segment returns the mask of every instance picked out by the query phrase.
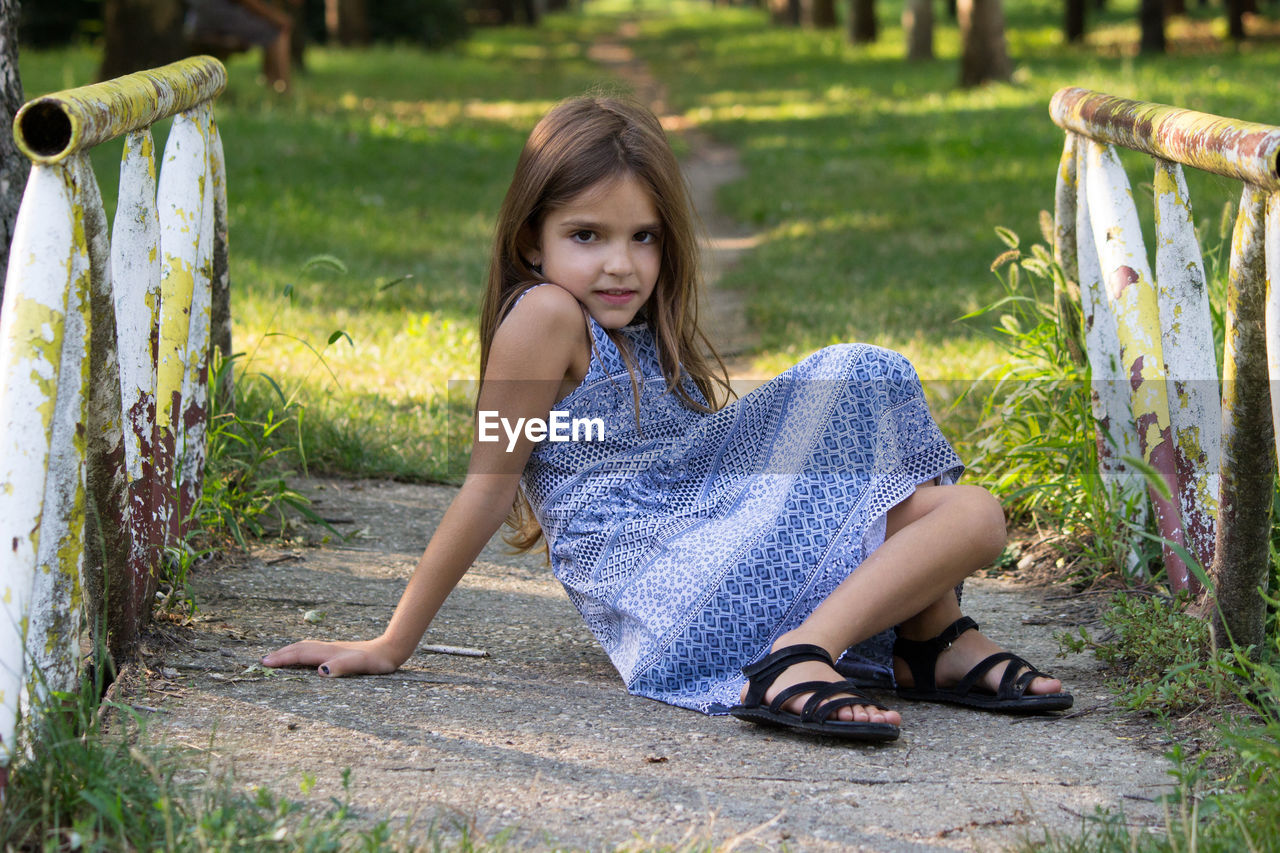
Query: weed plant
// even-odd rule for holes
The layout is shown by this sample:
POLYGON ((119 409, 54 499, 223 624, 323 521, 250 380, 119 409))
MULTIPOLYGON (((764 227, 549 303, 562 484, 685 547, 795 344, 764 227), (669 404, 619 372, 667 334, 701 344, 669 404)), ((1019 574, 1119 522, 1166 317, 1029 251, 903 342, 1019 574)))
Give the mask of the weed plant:
POLYGON ((289 485, 288 478, 295 472, 290 463, 300 463, 305 470, 306 454, 297 426, 306 412, 294 396, 287 395, 274 380, 263 374, 247 374, 237 378, 233 387, 234 367, 243 362, 240 355, 225 359, 216 357, 212 366, 207 457, 203 493, 192 520, 200 545, 211 546, 229 540, 246 549, 250 540, 283 535, 288 531, 291 520, 298 517, 336 531, 311 509, 309 499, 289 485), (253 392, 245 388, 257 385, 271 389, 276 407, 267 407, 260 420, 245 414, 242 406, 229 406, 235 395, 242 399, 253 392), (276 433, 292 426, 294 440, 286 444, 276 440, 276 433))
POLYGON ((985 372, 966 392, 980 404, 980 418, 967 443, 972 447, 971 467, 1003 500, 1014 523, 1035 528, 1057 544, 1083 580, 1111 573, 1142 571, 1154 560, 1156 550, 1142 535, 1134 535, 1130 518, 1143 516, 1135 507, 1146 495, 1128 495, 1108 485, 1099 473, 1096 424, 1090 402, 1090 371, 1084 355, 1079 296, 1047 248, 1051 226, 1046 214, 1041 224, 1045 241, 1024 249, 1020 237, 1009 228, 996 229, 1006 248, 990 265, 1004 292, 999 299, 961 319, 987 319, 985 326, 1006 357, 985 372))
POLYGON ((98 702, 106 687, 103 667, 89 667, 75 693, 51 692, 45 706, 25 716, 0 812, 0 848, 7 850, 75 850, 98 851, 141 850, 335 850, 376 850, 397 837, 388 823, 360 827, 346 802, 334 802, 317 811, 262 789, 245 791, 228 776, 209 780, 210 771, 193 751, 150 745, 143 725, 145 712, 116 701, 98 702))
POLYGON ((51 693, 48 706, 25 718, 0 811, 0 849, 7 851, 242 851, 317 852, 434 851, 438 853, 481 853, 509 849, 504 833, 487 837, 462 821, 438 821, 417 832, 406 822, 372 818, 351 806, 351 770, 342 770, 341 796, 318 803, 307 798, 316 780, 307 774, 298 782, 302 800, 277 794, 264 787, 246 786, 212 765, 211 752, 151 742, 144 719, 152 709, 128 704, 128 699, 100 701, 106 686, 102 669, 89 669, 76 693, 51 693))

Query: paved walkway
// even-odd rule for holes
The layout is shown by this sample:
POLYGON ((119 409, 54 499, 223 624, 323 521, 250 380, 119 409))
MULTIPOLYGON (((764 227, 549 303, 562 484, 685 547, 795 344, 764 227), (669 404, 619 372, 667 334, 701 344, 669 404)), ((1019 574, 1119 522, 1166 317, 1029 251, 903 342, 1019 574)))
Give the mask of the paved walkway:
POLYGON ((1054 661, 1053 632, 1072 628, 1081 618, 1079 606, 992 579, 969 583, 965 608, 991 633, 1064 678, 1078 699, 1071 716, 1022 720, 884 697, 904 714, 903 738, 886 746, 852 745, 759 729, 726 716, 713 718, 629 696, 546 567, 533 557, 513 558, 495 541, 449 599, 424 642, 481 650, 486 657, 419 652, 395 675, 331 680, 298 670, 264 674, 254 663, 264 653, 293 639, 374 636, 385 624, 418 555, 454 492, 449 487, 319 480, 302 484, 325 517, 356 520, 358 544, 284 551, 268 549, 194 579, 201 610, 194 628, 176 630, 174 644, 151 662, 150 730, 154 736, 206 753, 213 768, 233 768, 238 780, 297 798, 304 777, 317 780, 306 799, 321 806, 340 792, 342 770, 350 767, 352 803, 369 820, 398 815, 424 828, 432 819, 459 820, 489 835, 507 829, 525 846, 609 849, 637 838, 669 845, 691 837, 724 845, 743 837, 760 849, 909 851, 932 849, 1000 849, 1049 829, 1069 831, 1097 807, 1124 808, 1130 820, 1145 826, 1160 819, 1156 798, 1168 785, 1159 732, 1112 709, 1096 662, 1082 655, 1054 661))

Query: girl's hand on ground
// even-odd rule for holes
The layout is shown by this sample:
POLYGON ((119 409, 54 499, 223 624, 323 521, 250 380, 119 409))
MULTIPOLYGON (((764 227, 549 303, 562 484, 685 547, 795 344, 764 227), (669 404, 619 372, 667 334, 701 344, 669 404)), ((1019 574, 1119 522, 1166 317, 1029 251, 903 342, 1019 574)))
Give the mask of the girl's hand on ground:
POLYGON ((281 648, 261 658, 262 665, 270 667, 315 666, 320 675, 330 677, 365 674, 384 674, 394 672, 403 661, 388 648, 386 643, 380 639, 367 641, 341 642, 303 641, 281 648))

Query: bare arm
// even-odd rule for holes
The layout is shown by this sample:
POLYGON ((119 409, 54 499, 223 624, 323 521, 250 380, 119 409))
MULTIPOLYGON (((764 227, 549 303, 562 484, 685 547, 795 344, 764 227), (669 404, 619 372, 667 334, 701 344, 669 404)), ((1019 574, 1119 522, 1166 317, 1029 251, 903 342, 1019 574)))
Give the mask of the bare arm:
MULTIPOLYGON (((374 640, 350 642, 305 641, 292 644, 263 657, 266 666, 317 666, 322 674, 332 676, 395 671, 412 654, 440 607, 509 513, 533 444, 522 435, 510 452, 506 442, 474 442, 467 477, 428 544, 383 634, 374 640)), ((544 287, 530 293, 501 325, 495 335, 478 409, 496 411, 513 423, 516 418, 546 418, 566 378, 578 370, 588 346, 580 307, 570 294, 558 288, 544 287)))

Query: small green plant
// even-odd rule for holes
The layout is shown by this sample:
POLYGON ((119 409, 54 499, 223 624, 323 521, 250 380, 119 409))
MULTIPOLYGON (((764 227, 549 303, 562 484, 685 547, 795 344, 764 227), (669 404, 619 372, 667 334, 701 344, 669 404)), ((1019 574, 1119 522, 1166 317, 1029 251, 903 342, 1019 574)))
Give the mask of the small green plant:
MULTIPOLYGON (((269 374, 246 370, 266 338, 286 337, 300 343, 314 355, 314 366, 325 367, 336 386, 338 382, 323 353, 301 337, 280 332, 268 332, 249 355, 238 353, 225 358, 217 352, 211 364, 206 466, 202 497, 193 514, 198 545, 230 539, 244 549, 250 540, 286 533, 290 513, 323 526, 333 535, 341 535, 310 508, 310 500, 287 484, 292 473, 286 461, 292 456, 306 473, 307 458, 301 425, 307 410, 298 397, 309 375, 302 377, 288 394, 269 374), (252 385, 264 385, 271 400, 258 420, 244 415, 243 399, 252 393, 252 385)), ((352 338, 343 330, 330 333, 326 348, 344 339, 350 344, 352 338)), ((292 285, 284 287, 282 304, 293 304, 297 295, 292 285)), ((310 259, 306 265, 342 263, 326 255, 310 259)))
POLYGON ((349 804, 350 771, 343 771, 343 798, 319 810, 259 788, 246 792, 231 776, 194 772, 201 760, 190 751, 150 744, 142 715, 125 704, 110 701, 100 704, 104 676, 99 670, 85 674, 77 693, 52 692, 47 702, 26 717, 0 812, 0 847, 6 850, 244 850, 411 850, 406 831, 394 830, 387 820, 361 827, 349 804))
MULTIPOLYGON (((1008 356, 973 383, 966 395, 982 399, 981 417, 970 439, 976 452, 971 462, 1008 507, 1015 521, 1062 532, 1073 562, 1089 575, 1142 569, 1151 561, 1153 550, 1131 535, 1121 520, 1133 517, 1134 503, 1145 501, 1145 496, 1124 494, 1105 483, 1098 469, 1097 433, 1089 396, 1090 370, 1084 355, 1079 297, 1044 243, 1024 249, 1017 234, 1001 227, 996 233, 1007 248, 990 265, 1005 292, 997 301, 960 319, 996 318, 993 334, 1008 356)), ((1051 224, 1045 214, 1041 222, 1048 243, 1051 224)))
POLYGON ((1136 589, 1115 593, 1102 618, 1106 632, 1096 639, 1082 626, 1077 633, 1059 635, 1060 646, 1067 652, 1093 651, 1096 656, 1122 674, 1112 683, 1126 707, 1163 714, 1188 709, 1223 695, 1223 671, 1216 665, 1231 656, 1216 661, 1211 654, 1207 621, 1187 612, 1188 594, 1184 593, 1174 597, 1140 594, 1136 589))
POLYGON ((230 388, 232 369, 240 356, 215 360, 210 405, 207 460, 202 498, 195 512, 194 524, 205 541, 228 539, 245 548, 250 540, 286 530, 287 511, 291 510, 312 521, 324 523, 310 508, 308 499, 288 485, 287 477, 291 473, 285 463, 295 446, 274 440, 276 433, 298 415, 297 405, 265 377, 239 377, 240 382, 259 380, 269 383, 279 396, 280 414, 270 408, 263 420, 250 420, 224 404, 232 395, 230 388))

